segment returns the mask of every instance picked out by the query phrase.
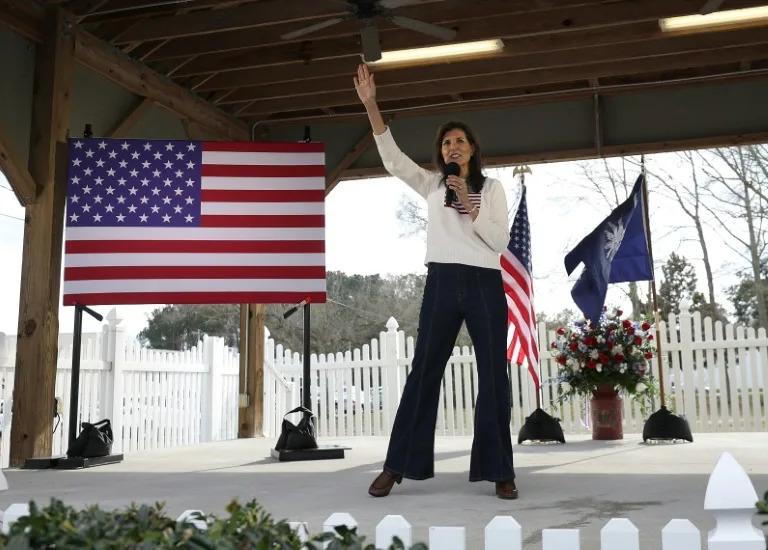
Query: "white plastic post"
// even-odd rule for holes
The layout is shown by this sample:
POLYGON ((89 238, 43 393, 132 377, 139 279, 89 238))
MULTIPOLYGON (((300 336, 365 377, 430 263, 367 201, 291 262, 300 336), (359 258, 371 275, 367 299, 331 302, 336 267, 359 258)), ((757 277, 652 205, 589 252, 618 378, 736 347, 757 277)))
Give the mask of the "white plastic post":
POLYGON ((580 531, 577 529, 544 529, 542 532, 542 538, 543 550, 580 550, 580 531))
POLYGON ((639 531, 630 520, 623 518, 613 518, 601 531, 601 550, 640 550, 639 543, 639 531))
POLYGON ((29 507, 28 503, 13 503, 4 511, 2 518, 2 531, 5 535, 9 533, 11 524, 18 520, 20 518, 29 514, 29 507))
POLYGON ((662 531, 662 550, 701 550, 701 532, 689 520, 683 519, 673 519, 666 525, 662 531))
POLYGON ((466 550, 466 535, 464 527, 430 527, 429 534, 429 548, 436 550, 466 550))
MULTIPOLYGON (((348 513, 334 513, 326 519, 323 526, 323 532, 336 534, 336 527, 345 526, 350 529, 358 527, 357 521, 348 513)), ((323 547, 326 548, 330 543, 326 542, 323 547)))
POLYGON ((376 528, 375 539, 375 545, 378 550, 387 550, 394 541, 394 537, 398 537, 403 543, 406 549, 412 545, 412 528, 409 522, 401 515, 386 515, 379 523, 376 528))
POLYGON ((397 332, 399 325, 394 317, 390 317, 386 325, 387 329, 384 339, 385 344, 382 350, 383 360, 385 366, 384 373, 383 394, 384 402, 384 418, 387 425, 387 434, 391 431, 400 397, 399 370, 398 366, 399 350, 397 332))
POLYGON ((191 524, 201 530, 207 530, 207 524, 203 519, 192 517, 196 514, 204 514, 202 510, 194 509, 189 509, 181 513, 177 518, 177 522, 186 522, 191 524))
POLYGON ((520 525, 512 516, 495 516, 488 524, 485 528, 485 550, 522 550, 522 530, 520 525))
POLYGON ((307 522, 289 522, 289 526, 295 531, 297 532, 298 537, 301 542, 306 542, 309 537, 309 530, 307 522))
POLYGON ((4 474, 0 468, 0 491, 4 491, 8 489, 9 488, 6 477, 5 478, 4 474))
POLYGON ((758 500, 756 491, 745 471, 733 456, 726 452, 721 455, 709 479, 705 497, 704 509, 714 512, 716 527, 708 533, 708 550, 765 550, 765 539, 762 533, 751 524, 756 511, 755 504, 758 500))

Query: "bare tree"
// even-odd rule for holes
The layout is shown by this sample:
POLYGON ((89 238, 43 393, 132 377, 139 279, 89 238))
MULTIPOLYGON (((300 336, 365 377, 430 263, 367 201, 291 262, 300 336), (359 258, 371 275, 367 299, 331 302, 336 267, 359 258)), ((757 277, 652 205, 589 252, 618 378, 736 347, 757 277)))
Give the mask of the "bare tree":
POLYGON ((768 328, 768 308, 765 285, 761 273, 761 267, 768 242, 765 232, 764 224, 767 220, 768 197, 765 192, 768 187, 768 147, 762 145, 717 149, 705 153, 698 153, 709 180, 708 192, 716 206, 706 207, 730 240, 724 240, 725 244, 745 260, 751 268, 756 296, 759 325, 768 328))
POLYGON ((701 172, 700 162, 697 155, 690 151, 685 151, 677 154, 678 160, 683 167, 689 171, 690 179, 683 178, 677 173, 672 175, 660 165, 655 163, 647 168, 648 175, 656 180, 660 186, 660 195, 676 200, 683 213, 690 219, 697 236, 697 240, 701 249, 707 282, 709 305, 713 318, 717 317, 718 309, 715 296, 713 272, 704 231, 705 222, 703 215, 705 208, 703 201, 706 194, 706 188, 701 176, 707 177, 701 172))

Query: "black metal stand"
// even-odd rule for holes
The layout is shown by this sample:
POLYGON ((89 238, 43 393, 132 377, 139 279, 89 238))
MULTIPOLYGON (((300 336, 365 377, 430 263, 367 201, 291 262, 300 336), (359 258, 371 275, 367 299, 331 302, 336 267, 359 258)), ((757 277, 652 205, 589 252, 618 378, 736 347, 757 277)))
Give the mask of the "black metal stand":
MULTIPOLYGON (((284 312, 284 319, 290 317, 299 307, 303 307, 303 365, 302 404, 306 409, 311 410, 311 383, 310 360, 310 304, 311 300, 308 298, 284 312)), ((316 449, 284 450, 279 451, 274 448, 270 450, 270 455, 280 461, 301 461, 310 460, 343 459, 345 455, 345 447, 333 445, 329 446, 319 445, 316 449)))
MULTIPOLYGON (((72 360, 68 444, 71 449, 77 437, 79 397, 80 361, 82 342, 82 324, 84 311, 99 321, 103 321, 103 316, 83 304, 76 303, 75 307, 72 360)), ((106 464, 121 462, 124 458, 121 454, 90 458, 61 456, 42 458, 30 458, 25 461, 24 469, 46 469, 51 468, 66 469, 86 468, 106 464)))

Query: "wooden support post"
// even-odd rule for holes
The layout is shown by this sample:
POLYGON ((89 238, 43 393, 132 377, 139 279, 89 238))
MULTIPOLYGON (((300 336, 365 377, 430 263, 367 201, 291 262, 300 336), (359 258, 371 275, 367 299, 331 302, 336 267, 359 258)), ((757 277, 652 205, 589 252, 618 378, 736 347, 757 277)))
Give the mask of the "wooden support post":
POLYGON ((265 304, 248 304, 248 341, 246 365, 246 371, 247 377, 245 385, 245 391, 248 396, 247 407, 239 409, 239 427, 238 438, 260 437, 263 433, 263 391, 265 340, 265 304))
POLYGON ((74 57, 75 19, 61 9, 50 8, 46 14, 44 40, 35 50, 34 92, 29 161, 29 171, 38 187, 38 199, 26 208, 16 360, 10 457, 10 466, 21 466, 26 458, 51 456, 53 418, 52 407, 55 392, 63 226, 66 186, 66 140, 70 118, 74 57))

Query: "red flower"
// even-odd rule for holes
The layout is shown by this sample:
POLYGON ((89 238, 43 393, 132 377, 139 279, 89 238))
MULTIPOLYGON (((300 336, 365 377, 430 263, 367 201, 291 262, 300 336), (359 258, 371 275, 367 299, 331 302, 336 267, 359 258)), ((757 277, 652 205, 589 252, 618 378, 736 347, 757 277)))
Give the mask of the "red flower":
POLYGON ((618 364, 619 363, 623 362, 625 359, 624 355, 620 354, 618 354, 614 356, 614 362, 618 364))
POLYGON ((616 315, 619 316, 623 315, 623 311, 619 309, 616 310, 616 315))
POLYGON ((614 342, 609 341, 605 343, 607 350, 612 350, 615 344, 614 343, 614 342))
POLYGON ((610 357, 604 353, 599 355, 600 362, 601 362, 604 364, 609 364, 610 362, 610 357))
POLYGON ((629 320, 626 320, 622 321, 622 324, 625 329, 629 328, 632 326, 630 321, 629 320))
POLYGON ((653 357, 653 353, 649 352, 648 351, 645 355, 645 358, 648 359, 652 359, 653 357))
POLYGON ((626 329, 627 334, 630 335, 634 335, 635 331, 634 327, 630 327, 626 329))
POLYGON ((565 333, 565 331, 562 327, 557 329, 557 334, 560 335, 564 335, 565 333))
POLYGON ((560 365, 564 365, 565 364, 567 359, 566 358, 564 355, 560 355, 562 356, 558 356, 557 361, 560 365))
POLYGON ((587 367, 591 369, 593 369, 597 366, 598 362, 596 360, 592 359, 587 363, 587 367))
POLYGON ((651 328, 651 326, 648 322, 644 322, 642 325, 642 330, 647 331, 651 328))
POLYGON ((635 336, 634 340, 634 344, 637 345, 641 345, 642 343, 642 338, 639 336, 635 336))
POLYGON ((578 348, 578 342, 574 341, 573 341, 568 346, 571 351, 576 351, 578 348))
POLYGON ((649 335, 648 334, 647 339, 650 341, 654 339, 654 336, 653 335, 649 335))

